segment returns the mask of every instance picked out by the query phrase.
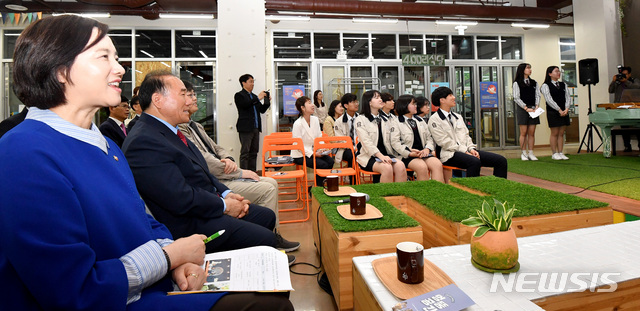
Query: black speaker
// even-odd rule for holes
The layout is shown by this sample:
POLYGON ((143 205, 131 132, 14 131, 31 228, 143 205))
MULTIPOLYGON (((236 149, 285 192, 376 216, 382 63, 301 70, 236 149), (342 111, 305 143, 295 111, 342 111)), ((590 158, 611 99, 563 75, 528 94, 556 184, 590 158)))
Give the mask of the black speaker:
POLYGON ((589 58, 587 59, 583 59, 579 61, 579 83, 583 85, 593 84, 594 85, 598 83, 599 79, 598 60, 594 58, 589 58))

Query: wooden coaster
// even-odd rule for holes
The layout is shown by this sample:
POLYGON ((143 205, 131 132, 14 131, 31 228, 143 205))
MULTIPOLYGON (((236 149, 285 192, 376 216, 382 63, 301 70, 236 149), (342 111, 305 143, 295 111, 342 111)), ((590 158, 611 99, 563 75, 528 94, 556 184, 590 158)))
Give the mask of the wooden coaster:
POLYGON ((366 213, 362 215, 352 215, 350 211, 350 204, 342 205, 338 206, 337 209, 338 213, 344 218, 348 220, 366 220, 382 218, 383 214, 375 207, 373 205, 366 203, 366 213))
POLYGON ((328 189, 324 189, 324 193, 328 196, 332 197, 339 196, 348 196, 352 193, 356 193, 357 192, 354 188, 347 186, 340 186, 338 191, 336 191, 330 192, 326 190, 328 189))
POLYGON ((424 269, 424 282, 417 284, 407 284, 398 280, 397 275, 397 256, 391 256, 377 259, 372 262, 373 269, 380 280, 391 293, 398 298, 404 300, 415 297, 428 292, 441 288, 450 284, 454 284, 453 280, 437 266, 425 258, 424 269))

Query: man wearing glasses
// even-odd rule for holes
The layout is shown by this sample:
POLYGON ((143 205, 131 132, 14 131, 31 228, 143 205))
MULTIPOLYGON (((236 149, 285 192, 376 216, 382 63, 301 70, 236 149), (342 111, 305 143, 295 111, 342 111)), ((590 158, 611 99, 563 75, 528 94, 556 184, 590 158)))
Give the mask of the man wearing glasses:
POLYGON ((103 108, 106 114, 109 118, 100 125, 99 128, 100 132, 106 137, 110 138, 112 140, 121 148, 124 140, 127 134, 127 131, 125 126, 124 121, 128 116, 129 112, 129 101, 127 97, 121 95, 121 101, 119 105, 112 107, 107 107, 103 108))

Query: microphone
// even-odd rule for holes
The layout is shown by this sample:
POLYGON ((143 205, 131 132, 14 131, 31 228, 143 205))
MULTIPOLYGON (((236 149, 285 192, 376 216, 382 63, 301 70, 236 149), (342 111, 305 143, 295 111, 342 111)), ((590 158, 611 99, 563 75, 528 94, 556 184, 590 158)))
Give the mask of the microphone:
MULTIPOLYGON (((348 199, 343 199, 332 202, 330 203, 335 204, 348 203, 350 202, 350 198, 346 198, 348 199)), ((370 199, 370 196, 367 194, 365 194, 365 199, 367 203, 370 199)))

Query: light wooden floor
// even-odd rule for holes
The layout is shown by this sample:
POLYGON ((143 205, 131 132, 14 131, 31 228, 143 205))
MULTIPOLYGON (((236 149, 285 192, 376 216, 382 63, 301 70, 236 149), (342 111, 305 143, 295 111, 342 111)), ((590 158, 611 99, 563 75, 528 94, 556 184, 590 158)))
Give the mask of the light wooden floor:
MULTIPOLYGON (((324 292, 318 285, 315 276, 307 276, 297 275, 292 273, 291 277, 294 289, 290 298, 296 310, 315 310, 328 311, 337 310, 333 297, 324 292)), ((301 246, 298 251, 291 253, 297 257, 297 262, 306 262, 319 266, 319 261, 316 248, 313 243, 312 230, 318 228, 309 221, 304 222, 280 225, 280 232, 287 239, 300 242, 301 246)), ((640 212, 640 201, 622 198, 593 191, 584 191, 578 196, 609 202, 614 209, 628 207, 640 212)), ((554 183, 516 174, 509 173, 509 179, 565 193, 573 193, 581 190, 580 188, 554 183)), ((302 212, 280 212, 280 220, 285 220, 302 217, 302 212)), ((519 150, 496 151, 508 158, 517 158, 521 155, 519 150)), ((577 153, 578 144, 565 145, 565 154, 569 155, 577 153)), ((315 269, 303 266, 294 266, 292 270, 300 272, 314 273, 315 269)), ((537 156, 551 156, 549 147, 534 150, 537 156)), ((293 208, 292 203, 280 204, 280 209, 293 208)), ((483 169, 482 174, 487 175, 492 174, 492 169, 483 169)), ((618 155, 637 156, 638 151, 633 154, 620 153, 618 155)), ((307 217, 305 212, 303 217, 307 217)))

